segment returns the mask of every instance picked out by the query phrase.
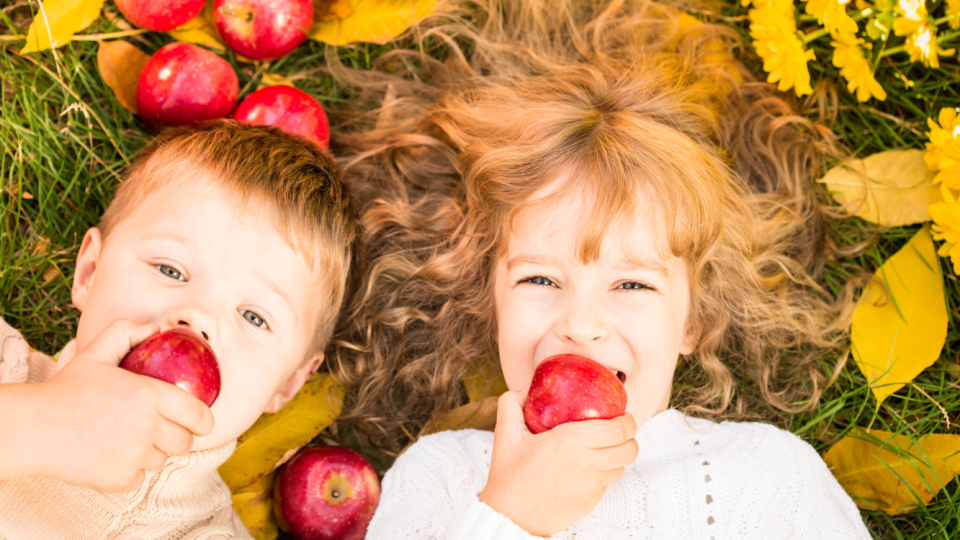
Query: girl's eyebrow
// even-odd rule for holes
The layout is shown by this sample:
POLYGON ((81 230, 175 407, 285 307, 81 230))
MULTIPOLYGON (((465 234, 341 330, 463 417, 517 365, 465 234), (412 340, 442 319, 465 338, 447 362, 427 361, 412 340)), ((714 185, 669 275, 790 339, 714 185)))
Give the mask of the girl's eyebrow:
POLYGON ((507 261, 507 268, 508 270, 516 266, 523 264, 528 264, 544 266, 548 266, 556 262, 554 258, 545 256, 522 254, 520 254, 507 261))
POLYGON ((628 271, 641 270, 652 271, 665 278, 669 278, 669 272, 666 266, 658 260, 635 258, 630 258, 621 260, 616 263, 612 268, 617 271, 628 271))

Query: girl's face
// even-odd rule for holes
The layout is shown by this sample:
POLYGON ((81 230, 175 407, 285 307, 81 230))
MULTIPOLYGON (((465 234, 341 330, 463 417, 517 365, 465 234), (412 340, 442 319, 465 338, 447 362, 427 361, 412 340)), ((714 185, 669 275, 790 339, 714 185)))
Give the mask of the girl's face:
POLYGON ((656 249, 663 239, 656 237, 650 212, 636 219, 616 222, 603 240, 597 260, 584 265, 577 257, 583 219, 588 219, 592 208, 582 197, 572 195, 525 211, 516 222, 505 254, 495 266, 495 289, 499 351, 506 382, 511 391, 521 389, 530 383, 536 366, 548 357, 563 353, 579 354, 599 362, 621 377, 628 395, 627 411, 633 414, 639 426, 656 413, 668 409, 673 374, 680 354, 691 354, 695 342, 684 332, 690 297, 686 265, 679 257, 662 258, 656 249))

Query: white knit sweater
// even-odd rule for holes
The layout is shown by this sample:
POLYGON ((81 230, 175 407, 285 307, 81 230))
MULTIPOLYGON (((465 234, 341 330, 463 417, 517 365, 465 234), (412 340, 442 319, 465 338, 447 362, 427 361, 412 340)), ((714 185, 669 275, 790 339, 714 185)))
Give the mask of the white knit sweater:
MULTIPOLYGON (((719 423, 686 417, 672 408, 651 418, 638 430, 639 457, 619 481, 611 485, 594 511, 551 539, 688 539, 692 540, 871 539, 856 507, 812 447, 793 434, 763 423, 719 423)), ((434 539, 454 540, 525 539, 535 538, 477 498, 487 482, 494 434, 471 429, 425 436, 400 456, 384 478, 381 502, 368 530, 367 540, 434 539)))

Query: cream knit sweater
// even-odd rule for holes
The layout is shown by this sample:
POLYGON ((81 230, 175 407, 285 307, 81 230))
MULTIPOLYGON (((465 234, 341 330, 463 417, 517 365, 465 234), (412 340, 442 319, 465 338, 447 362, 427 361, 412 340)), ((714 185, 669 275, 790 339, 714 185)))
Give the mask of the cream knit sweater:
MULTIPOLYGON (((0 481, 0 539, 7 540, 88 540, 112 539, 135 540, 189 540, 252 539, 232 507, 229 489, 218 476, 217 468, 233 453, 235 441, 222 447, 190 453, 182 457, 171 457, 161 470, 148 473, 141 487, 134 492, 105 494, 42 477, 29 477, 0 481)), ((19 333, 0 319, 0 383, 28 383, 41 382, 51 377, 75 355, 75 341, 71 341, 61 352, 57 361, 30 349, 19 333)))
MULTIPOLYGON (((608 490, 593 512, 551 538, 593 540, 638 539, 681 539, 686 540, 871 539, 855 506, 812 447, 794 435, 763 423, 717 423, 687 417, 673 409, 655 415, 640 428, 636 437, 640 449, 638 458, 608 490)), ((534 538, 508 519, 477 499, 487 480, 494 434, 470 429, 425 436, 400 456, 384 478, 381 502, 368 530, 367 540, 435 539, 454 540, 509 540, 534 538)))

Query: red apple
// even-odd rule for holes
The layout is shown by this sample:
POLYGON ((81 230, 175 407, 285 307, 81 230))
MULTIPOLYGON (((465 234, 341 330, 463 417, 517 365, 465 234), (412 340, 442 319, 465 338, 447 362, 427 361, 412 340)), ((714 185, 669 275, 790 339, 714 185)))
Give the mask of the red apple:
POLYGON ((577 355, 563 354, 550 357, 537 365, 524 407, 524 419, 529 430, 534 434, 544 432, 564 423, 594 419, 609 419, 624 415, 628 396, 622 383, 612 371, 595 361, 577 355))
POLYGON ((146 339, 128 353, 120 363, 120 367, 141 375, 145 375, 171 383, 194 395, 208 406, 212 406, 220 393, 221 379, 219 367, 215 354, 209 345, 203 338, 191 331, 181 328, 174 328, 146 339))
POLYGON ((314 7, 312 0, 214 0, 214 23, 223 42, 238 54, 254 60, 272 60, 286 55, 304 41, 313 23, 314 7))
POLYGON ((334 446, 311 446, 300 450, 278 473, 274 493, 275 513, 281 528, 296 540, 362 540, 380 500, 380 486, 378 478, 371 465, 360 455, 350 450, 334 446))
POLYGON ((205 4, 205 0, 115 0, 116 5, 128 20, 136 26, 156 31, 170 31, 188 22, 200 12, 205 4))
POLYGON ((265 87, 254 92, 241 102, 234 114, 234 119, 246 124, 275 126, 288 133, 305 136, 317 141, 321 147, 327 148, 329 140, 329 124, 325 113, 320 103, 304 92, 288 86, 277 85, 265 87))
POLYGON ((140 116, 148 123, 175 126, 189 125, 230 115, 236 106, 239 89, 238 80, 233 68, 225 61, 215 54, 192 44, 175 42, 167 45, 156 52, 147 62, 139 77, 137 85, 137 102, 140 116))

